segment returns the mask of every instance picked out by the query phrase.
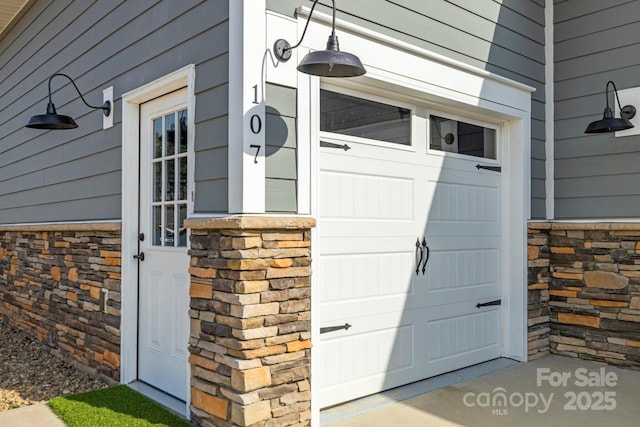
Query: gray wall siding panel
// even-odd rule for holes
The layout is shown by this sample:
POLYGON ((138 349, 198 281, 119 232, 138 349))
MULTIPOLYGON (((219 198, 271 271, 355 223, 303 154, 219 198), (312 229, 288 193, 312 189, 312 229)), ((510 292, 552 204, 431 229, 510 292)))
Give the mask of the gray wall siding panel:
POLYGON ((196 188, 205 189, 195 197, 208 197, 213 200, 195 200, 196 212, 227 212, 226 163, 228 86, 228 0, 191 0, 176 2, 164 0, 62 0, 58 1, 36 0, 13 28, 0 39, 0 207, 0 223, 108 219, 120 219, 121 134, 121 95, 189 64, 196 64, 196 105, 195 120, 196 176, 203 181, 196 183, 196 188), (114 127, 104 132, 101 128, 101 114, 85 107, 70 84, 62 77, 52 81, 53 99, 59 112, 74 117, 80 126, 77 130, 44 132, 23 127, 31 115, 44 113, 47 94, 46 83, 50 74, 59 70, 73 77, 89 103, 100 104, 102 89, 114 85, 115 104, 114 127))
POLYGON ((297 96, 296 89, 272 84, 266 84, 266 121, 265 125, 266 139, 266 163, 265 167, 266 185, 265 190, 266 194, 265 205, 267 212, 288 212, 292 213, 297 211, 297 134, 296 130, 297 96))
POLYGON ((640 86, 638 58, 640 54, 640 2, 614 0, 605 2, 594 0, 570 0, 557 3, 554 10, 555 64, 555 195, 556 219, 612 218, 637 218, 639 213, 640 190, 637 184, 640 180, 640 136, 616 138, 611 133, 587 135, 583 133, 589 122, 602 118, 605 86, 608 80, 613 80, 619 89, 640 86))
POLYGON ((267 178, 266 183, 266 191, 269 196, 266 201, 266 210, 269 212, 295 212, 297 209, 296 199, 291 197, 291 194, 295 194, 296 188, 296 182, 292 180, 286 180, 267 178))
POLYGON ((228 196, 228 180, 226 179, 203 181, 196 182, 196 193, 198 196, 195 202, 195 210, 198 212, 227 212, 228 196))
MULTIPOLYGON (((338 3, 338 17, 378 32, 534 87, 536 91, 532 95, 532 150, 537 155, 532 161, 532 177, 539 181, 545 178, 545 90, 544 27, 544 0, 505 0, 501 1, 453 0, 446 1, 432 0, 421 1, 409 0, 351 0, 338 3)), ((293 17, 296 7, 301 6, 311 7, 311 0, 267 0, 267 9, 293 17)), ((545 186, 532 181, 532 217, 545 218, 545 186)), ((329 2, 321 2, 316 8, 324 13, 330 13, 329 2)))

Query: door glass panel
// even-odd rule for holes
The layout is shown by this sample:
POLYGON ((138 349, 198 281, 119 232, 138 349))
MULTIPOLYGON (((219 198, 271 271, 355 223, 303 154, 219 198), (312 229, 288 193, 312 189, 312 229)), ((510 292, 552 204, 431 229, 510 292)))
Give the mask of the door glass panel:
POLYGON ((179 139, 178 137, 179 145, 179 153, 187 153, 187 117, 188 119, 187 113, 187 109, 178 112, 179 122, 178 131, 179 129, 179 139))
POLYGON ((175 196, 175 166, 174 168, 175 163, 174 159, 170 159, 165 161, 166 180, 166 184, 165 201, 173 201, 175 196))
POLYGON ((436 150, 457 153, 477 157, 492 159, 496 159, 496 133, 495 129, 488 128, 438 116, 430 115, 430 148, 436 150))
POLYGON ((152 200, 151 212, 152 242, 153 246, 176 247, 187 247, 188 234, 184 226, 187 214, 188 176, 187 133, 187 110, 183 109, 153 120, 152 151, 152 156, 149 160, 152 164, 151 196, 152 200))
POLYGON ((165 117, 166 139, 166 156, 170 156, 175 154, 175 138, 176 134, 175 123, 175 116, 176 115, 172 114, 165 117))
POLYGON ((183 247, 187 247, 187 231, 184 226, 184 222, 186 218, 187 214, 187 208, 186 204, 180 204, 179 207, 179 233, 178 246, 183 247))
POLYGON ((179 193, 178 200, 187 200, 187 158, 183 157, 179 159, 179 193))
POLYGON ((411 110, 406 108, 365 99, 322 89, 320 93, 320 104, 321 108, 320 131, 330 132, 364 138, 384 141, 404 145, 411 146, 411 110))
POLYGON ((161 201, 162 193, 162 162, 155 162, 153 165, 153 188, 154 186, 153 195, 153 202, 157 202, 161 201))
POLYGON ((152 231, 153 241, 153 245, 160 246, 162 237, 162 212, 160 206, 153 206, 153 218, 152 225, 153 229, 152 231))
POLYGON ((166 207, 165 220, 166 221, 165 232, 165 246, 174 246, 175 236, 175 229, 174 208, 173 204, 166 207))
POLYGON ((163 123, 161 117, 153 121, 153 129, 154 134, 153 138, 154 144, 153 154, 153 158, 158 158, 162 157, 163 153, 162 151, 163 147, 163 140, 162 136, 163 134, 162 125, 163 123))

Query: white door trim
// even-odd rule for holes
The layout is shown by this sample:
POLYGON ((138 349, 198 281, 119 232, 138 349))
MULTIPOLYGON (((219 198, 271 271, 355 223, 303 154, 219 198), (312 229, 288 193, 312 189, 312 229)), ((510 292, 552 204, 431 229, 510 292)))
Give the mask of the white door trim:
MULTIPOLYGON (((140 125, 140 104, 181 88, 187 87, 188 129, 188 163, 194 166, 195 116, 195 65, 191 64, 145 85, 122 95, 122 225, 121 310, 121 355, 120 380, 124 385, 137 379, 138 280, 137 262, 133 257, 137 252, 138 214, 139 129, 140 125)), ((194 174, 192 166, 189 170, 188 185, 189 198, 187 210, 189 215, 193 213, 194 174)), ((188 416, 190 403, 188 395, 185 411, 188 416)))

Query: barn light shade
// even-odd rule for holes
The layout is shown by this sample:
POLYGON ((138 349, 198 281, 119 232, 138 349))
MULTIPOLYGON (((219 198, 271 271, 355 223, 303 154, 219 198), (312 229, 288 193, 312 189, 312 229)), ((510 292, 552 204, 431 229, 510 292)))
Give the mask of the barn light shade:
POLYGON ((585 133, 602 133, 626 130, 635 127, 630 121, 636 114, 636 108, 631 105, 621 106, 616 87, 613 81, 608 81, 606 87, 605 93, 606 97, 606 105, 602 119, 590 123, 586 128, 585 133), (609 105, 609 85, 612 85, 615 96, 620 112, 620 118, 615 118, 612 110, 609 105))
MULTIPOLYGON (((336 11, 335 0, 332 0, 333 7, 332 30, 325 50, 309 52, 298 65, 297 69, 306 74, 324 77, 352 77, 364 75, 366 71, 361 61, 356 55, 346 52, 340 51, 338 39, 335 33, 335 21, 336 11)), ((295 46, 291 46, 285 39, 278 39, 274 44, 274 52, 277 59, 282 62, 286 62, 290 59, 292 49, 299 47, 303 40, 312 15, 318 0, 315 0, 306 23, 301 39, 295 46)))
POLYGON ((108 117, 111 113, 111 102, 107 101, 101 106, 93 106, 87 103, 73 80, 68 75, 60 73, 56 73, 49 78, 48 83, 48 102, 46 112, 45 114, 32 116, 26 126, 29 128, 50 130, 73 129, 78 127, 77 123, 69 116, 57 114, 55 106, 52 101, 51 96, 51 82, 54 77, 59 76, 65 77, 70 80, 85 105, 94 109, 102 109, 104 116, 108 117))

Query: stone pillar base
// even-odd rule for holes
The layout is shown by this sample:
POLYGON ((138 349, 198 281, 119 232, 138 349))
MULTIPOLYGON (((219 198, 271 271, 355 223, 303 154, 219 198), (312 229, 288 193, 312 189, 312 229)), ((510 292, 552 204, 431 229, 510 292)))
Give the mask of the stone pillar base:
POLYGON ((191 265, 190 269, 191 323, 190 356, 191 372, 191 421, 198 426, 272 426, 309 425, 311 414, 310 376, 311 256, 310 229, 316 225, 312 218, 251 217, 235 216, 222 218, 190 219, 185 223, 191 230, 191 265))

